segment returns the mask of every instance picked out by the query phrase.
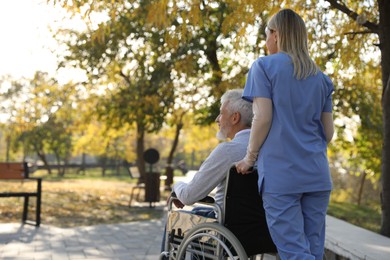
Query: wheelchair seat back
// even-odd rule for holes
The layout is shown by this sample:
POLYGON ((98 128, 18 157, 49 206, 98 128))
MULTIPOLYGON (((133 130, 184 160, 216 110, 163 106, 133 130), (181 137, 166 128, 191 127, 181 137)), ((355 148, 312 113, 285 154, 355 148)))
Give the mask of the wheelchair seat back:
POLYGON ((269 233, 264 212, 262 198, 258 191, 258 175, 256 170, 249 174, 244 175, 238 174, 235 167, 232 167, 229 172, 227 178, 227 186, 225 192, 225 204, 224 225, 236 236, 243 246, 248 256, 266 253, 276 253, 277 251, 269 233))

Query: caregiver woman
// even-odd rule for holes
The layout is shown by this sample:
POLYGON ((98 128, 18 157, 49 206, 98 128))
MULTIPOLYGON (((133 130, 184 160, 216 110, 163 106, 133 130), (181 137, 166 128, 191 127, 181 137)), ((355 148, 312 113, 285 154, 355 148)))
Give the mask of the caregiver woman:
POLYGON ((259 190, 262 194, 269 229, 281 259, 313 259, 322 260, 324 252, 325 220, 332 184, 327 156, 327 144, 331 141, 334 131, 332 111, 332 99, 333 85, 330 79, 320 71, 308 53, 306 25, 301 17, 291 9, 282 9, 269 20, 266 30, 266 45, 271 55, 257 59, 253 64, 249 72, 243 95, 244 99, 253 102, 254 118, 246 157, 235 165, 239 173, 246 174, 256 161, 259 174, 259 190))

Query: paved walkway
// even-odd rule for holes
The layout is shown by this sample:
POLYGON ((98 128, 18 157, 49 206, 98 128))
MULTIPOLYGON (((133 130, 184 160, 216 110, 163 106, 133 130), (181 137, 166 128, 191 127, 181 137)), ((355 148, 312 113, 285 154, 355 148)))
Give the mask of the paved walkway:
POLYGON ((143 221, 119 224, 90 226, 71 228, 59 228, 42 224, 39 228, 29 225, 22 225, 18 223, 4 224, 0 224, 0 259, 18 259, 25 260, 29 259, 33 260, 40 259, 66 260, 87 259, 115 259, 138 260, 157 260, 159 257, 163 227, 165 223, 165 219, 159 220, 143 221))

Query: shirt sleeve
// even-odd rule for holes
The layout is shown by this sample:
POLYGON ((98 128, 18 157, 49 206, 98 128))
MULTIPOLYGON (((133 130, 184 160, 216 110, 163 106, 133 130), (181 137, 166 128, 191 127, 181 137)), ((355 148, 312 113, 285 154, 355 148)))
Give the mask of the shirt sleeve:
POLYGON ((253 102, 253 97, 258 97, 271 98, 271 83, 268 77, 264 68, 264 61, 260 58, 254 62, 251 67, 249 71, 244 89, 242 98, 248 101, 253 102))
POLYGON ((332 112, 333 103, 332 100, 332 94, 334 90, 334 87, 332 82, 328 76, 324 75, 325 77, 325 83, 327 87, 327 96, 326 98, 324 107, 322 112, 332 112))
POLYGON ((231 166, 231 160, 228 155, 227 157, 225 143, 222 143, 217 146, 203 163, 200 168, 198 172, 194 175, 193 179, 188 183, 178 182, 174 184, 173 189, 177 197, 183 204, 187 205, 191 205, 207 196, 219 183, 221 183, 226 176, 227 172, 231 166))
POLYGON ((253 166, 257 159, 259 152, 260 148, 263 144, 267 136, 271 126, 272 118, 272 103, 269 99, 263 98, 255 98, 253 102, 253 109, 254 115, 252 123, 250 138, 249 145, 248 143, 247 153, 244 159, 248 165, 253 166))

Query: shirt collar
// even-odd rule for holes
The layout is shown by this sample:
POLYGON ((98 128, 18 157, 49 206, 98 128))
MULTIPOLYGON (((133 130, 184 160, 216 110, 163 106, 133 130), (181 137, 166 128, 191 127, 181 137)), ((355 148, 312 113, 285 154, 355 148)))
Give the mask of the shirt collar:
POLYGON ((250 129, 245 129, 241 130, 235 134, 234 138, 235 138, 240 135, 247 133, 248 133, 252 130, 250 129))

